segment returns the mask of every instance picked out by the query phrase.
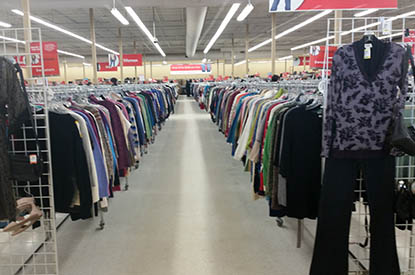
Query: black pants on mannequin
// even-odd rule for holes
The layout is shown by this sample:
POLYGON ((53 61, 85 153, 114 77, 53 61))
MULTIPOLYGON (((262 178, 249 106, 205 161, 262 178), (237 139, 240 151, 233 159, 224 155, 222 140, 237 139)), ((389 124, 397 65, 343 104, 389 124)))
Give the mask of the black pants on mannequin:
POLYGON ((330 158, 326 160, 324 182, 322 189, 320 209, 313 258, 310 275, 348 275, 348 252, 351 214, 353 205, 355 181, 358 175, 359 168, 362 169, 367 188, 370 213, 370 231, 371 235, 370 246, 370 275, 400 275, 396 244, 394 221, 394 194, 395 158, 390 156, 369 159, 338 159, 330 158))

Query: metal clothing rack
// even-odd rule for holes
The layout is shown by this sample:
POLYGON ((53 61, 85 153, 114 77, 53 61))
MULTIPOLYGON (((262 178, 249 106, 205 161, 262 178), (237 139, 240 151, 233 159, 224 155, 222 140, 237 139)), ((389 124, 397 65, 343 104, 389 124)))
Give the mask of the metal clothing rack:
MULTIPOLYGON (((329 46, 334 46, 338 47, 359 40, 366 32, 374 34, 378 37, 392 41, 393 37, 402 37, 403 44, 403 37, 406 28, 414 25, 415 21, 415 17, 398 18, 394 18, 392 27, 389 31, 389 34, 384 34, 382 28, 382 22, 387 21, 387 17, 383 18, 377 17, 368 17, 366 18, 354 18, 328 19, 327 30, 327 38, 339 36, 340 38, 338 45, 331 39, 327 39, 323 75, 324 91, 327 91, 329 79, 328 70, 329 58, 328 54, 329 46), (348 35, 341 29, 336 31, 334 27, 336 19, 342 22, 340 26, 351 31, 347 31, 348 35), (373 27, 363 27, 370 24, 373 27)), ((352 225, 350 239, 350 248, 349 253, 358 270, 350 272, 352 274, 367 274, 369 267, 369 256, 370 246, 363 248, 357 245, 365 239, 367 234, 365 230, 364 220, 367 215, 365 208, 363 197, 365 191, 360 188, 362 190, 356 190, 359 196, 359 200, 356 204, 356 210, 352 215, 352 225)), ((410 226, 411 230, 402 231, 396 229, 398 253, 402 274, 407 275, 415 275, 415 223, 403 225, 396 224, 402 226, 410 226)), ((415 181, 415 157, 405 156, 397 159, 396 172, 396 181, 403 180, 411 182, 415 181)), ((409 94, 405 109, 405 119, 414 124, 415 122, 415 94, 409 94)), ((409 82, 413 84, 414 78, 410 77, 409 82)))
MULTIPOLYGON (((47 108, 48 104, 46 91, 47 87, 47 80, 44 76, 44 65, 33 66, 30 61, 23 69, 30 70, 35 67, 41 68, 42 76, 35 78, 25 78, 29 83, 27 91, 34 118, 34 125, 23 125, 19 134, 11 138, 11 151, 16 154, 22 154, 39 153, 33 136, 35 130, 39 138, 40 153, 44 163, 44 172, 37 182, 12 182, 17 199, 20 196, 33 196, 43 215, 40 221, 40 226, 34 229, 30 228, 18 235, 13 237, 8 233, 0 232, 0 275, 31 274, 58 275, 58 265, 56 235, 56 227, 51 162, 49 123, 47 108)), ((25 58, 29 62, 34 54, 26 51, 22 42, 25 32, 30 32, 32 38, 29 42, 42 44, 41 32, 40 28, 22 29, 0 29, 0 55, 7 57, 11 60, 21 60, 25 58)), ((42 47, 40 47, 40 54, 35 54, 43 60, 42 47)))

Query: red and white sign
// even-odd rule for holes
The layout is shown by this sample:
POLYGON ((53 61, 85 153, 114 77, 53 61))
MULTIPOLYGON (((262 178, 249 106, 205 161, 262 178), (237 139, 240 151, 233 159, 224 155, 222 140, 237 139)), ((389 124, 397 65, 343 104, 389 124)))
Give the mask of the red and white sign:
POLYGON ((409 32, 409 36, 405 36, 404 39, 404 43, 407 43, 412 45, 412 54, 414 54, 415 56, 415 30, 410 30, 409 32))
MULTIPOLYGON (((314 46, 310 47, 310 67, 313 68, 324 68, 325 61, 326 47, 327 46, 314 46)), ((333 46, 329 46, 328 53, 328 68, 331 68, 332 64, 332 61, 335 51, 336 53, 337 47, 333 46)))
POLYGON ((368 9, 372 8, 383 9, 396 9, 398 6, 398 0, 345 0, 282 0, 269 0, 269 11, 272 12, 302 11, 311 10, 321 10, 336 9, 340 10, 347 9, 351 9, 355 10, 360 9, 368 9))
POLYGON ((123 57, 123 66, 142 66, 142 55, 140 54, 124 54, 123 57))
POLYGON ((173 75, 181 75, 200 74, 210 74, 211 72, 211 64, 172 64, 170 67, 170 73, 173 75))
MULTIPOLYGON (((44 76, 60 76, 59 66, 58 51, 57 43, 49 41, 47 42, 42 42, 43 65, 44 69, 44 76)), ((41 50, 39 42, 32 42, 30 45, 31 60, 32 66, 32 75, 36 77, 42 76, 42 69, 41 50)))
POLYGON ((17 63, 22 67, 25 67, 26 65, 26 56, 22 55, 20 56, 14 56, 14 59, 16 62, 17 63))
POLYGON ((305 60, 305 64, 307 67, 310 63, 310 58, 309 56, 303 57, 305 56, 301 56, 296 58, 293 60, 293 66, 304 66, 304 58, 305 60))
POLYGON ((110 67, 110 64, 107 62, 98 62, 97 65, 97 71, 100 72, 113 71, 117 71, 118 69, 118 67, 110 67))

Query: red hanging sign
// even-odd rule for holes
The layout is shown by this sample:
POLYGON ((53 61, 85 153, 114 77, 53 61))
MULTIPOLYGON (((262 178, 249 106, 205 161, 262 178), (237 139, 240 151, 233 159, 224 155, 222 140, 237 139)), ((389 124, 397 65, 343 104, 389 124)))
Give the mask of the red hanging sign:
POLYGON ((409 33, 409 35, 404 37, 404 42, 409 44, 412 45, 412 54, 414 54, 415 56, 415 30, 410 30, 409 33))
POLYGON ((305 64, 307 67, 310 63, 310 58, 309 56, 303 57, 305 56, 301 56, 296 58, 293 60, 293 66, 304 66, 304 61, 305 59, 305 64))
POLYGON ((140 54, 124 54, 123 57, 123 66, 127 66, 125 67, 132 66, 142 66, 142 55, 140 54))
POLYGON ((110 64, 107 62, 98 62, 97 65, 97 71, 99 72, 112 71, 116 71, 119 69, 116 67, 110 67, 110 64))
POLYGON ((351 0, 343 1, 345 0, 269 0, 269 11, 272 12, 300 11, 313 10, 319 10, 340 9, 338 10, 351 9, 355 10, 362 9, 394 9, 398 8, 398 1, 396 0, 351 0))
MULTIPOLYGON (((57 43, 49 41, 47 42, 42 42, 43 65, 44 69, 44 76, 60 76, 59 66, 58 51, 57 43)), ((42 77, 42 65, 40 43, 38 42, 30 42, 30 48, 32 68, 32 75, 36 77, 42 77)))
MULTIPOLYGON (((321 69, 324 68, 325 61, 326 47, 327 46, 313 46, 311 47, 310 48, 310 59, 309 63, 311 68, 317 68, 321 69)), ((336 46, 329 46, 328 53, 328 68, 331 68, 332 64, 332 60, 335 52, 336 52, 337 48, 336 46)))
POLYGON ((170 73, 174 75, 183 74, 207 74, 211 73, 211 64, 174 64, 170 66, 170 73))

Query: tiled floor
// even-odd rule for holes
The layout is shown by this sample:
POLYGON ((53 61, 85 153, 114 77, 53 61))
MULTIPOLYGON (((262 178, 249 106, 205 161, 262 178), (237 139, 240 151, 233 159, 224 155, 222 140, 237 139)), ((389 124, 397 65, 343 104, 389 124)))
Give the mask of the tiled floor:
POLYGON ((253 201, 250 190, 249 174, 242 172, 241 163, 232 159, 230 155, 230 147, 226 143, 207 113, 200 111, 194 101, 183 98, 177 103, 177 112, 166 124, 163 130, 157 137, 155 145, 151 146, 149 154, 143 157, 140 168, 130 178, 130 189, 126 192, 118 192, 110 204, 110 210, 106 217, 106 228, 102 231, 96 231, 98 220, 75 222, 67 221, 58 232, 58 243, 60 275, 129 275, 138 274, 171 275, 222 275, 239 274, 260 275, 264 274, 283 275, 306 275, 311 261, 312 240, 306 238, 301 249, 296 249, 296 221, 286 221, 285 228, 277 228, 275 220, 268 217, 268 210, 265 200, 253 201))

